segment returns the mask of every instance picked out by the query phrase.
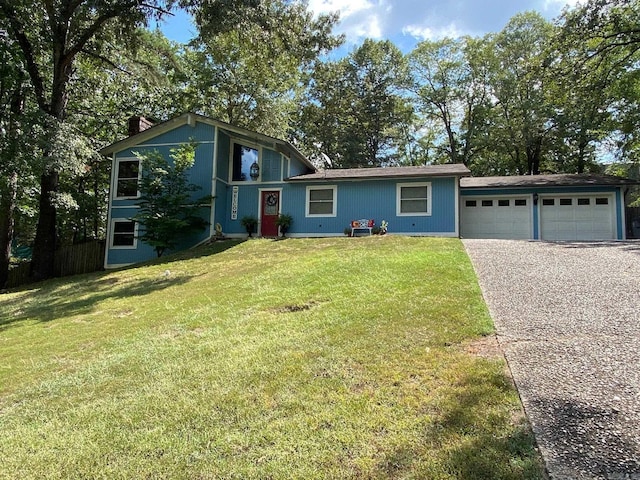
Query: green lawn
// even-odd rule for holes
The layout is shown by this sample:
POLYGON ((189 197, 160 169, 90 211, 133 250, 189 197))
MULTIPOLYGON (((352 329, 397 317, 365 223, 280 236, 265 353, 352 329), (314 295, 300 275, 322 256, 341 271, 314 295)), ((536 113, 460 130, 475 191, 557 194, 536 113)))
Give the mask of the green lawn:
POLYGON ((477 354, 481 340, 494 331, 463 244, 455 239, 406 238, 390 236, 361 238, 263 240, 223 242, 142 267, 55 280, 0 296, 0 478, 323 479, 327 478, 518 479, 544 478, 543 470, 502 357, 477 354))

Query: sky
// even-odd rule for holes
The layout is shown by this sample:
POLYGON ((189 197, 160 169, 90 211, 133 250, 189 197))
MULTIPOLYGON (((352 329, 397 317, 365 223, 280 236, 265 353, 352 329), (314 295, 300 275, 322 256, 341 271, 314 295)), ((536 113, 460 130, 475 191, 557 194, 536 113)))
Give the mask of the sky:
MULTIPOLYGON (((420 41, 426 39, 432 40, 447 37, 458 37, 464 35, 479 36, 493 32, 499 32, 515 14, 529 10, 536 11, 549 20, 556 18, 566 6, 575 6, 579 0, 309 0, 309 9, 317 14, 339 11, 341 20, 333 32, 346 35, 345 47, 350 50, 366 38, 381 39, 389 39, 405 53, 409 51, 420 41)), ((168 38, 181 42, 188 42, 196 30, 185 13, 180 13, 159 26, 168 38)))

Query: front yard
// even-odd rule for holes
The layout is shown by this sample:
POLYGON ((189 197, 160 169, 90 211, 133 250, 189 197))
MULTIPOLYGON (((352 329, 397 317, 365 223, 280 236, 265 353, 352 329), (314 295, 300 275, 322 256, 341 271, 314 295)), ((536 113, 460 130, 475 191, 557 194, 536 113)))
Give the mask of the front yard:
POLYGON ((50 281, 0 297, 0 478, 166 478, 311 479, 315 478, 524 479, 544 478, 543 469, 502 357, 490 347, 493 329, 472 268, 459 240, 387 237, 264 240, 219 243, 141 267, 50 281))

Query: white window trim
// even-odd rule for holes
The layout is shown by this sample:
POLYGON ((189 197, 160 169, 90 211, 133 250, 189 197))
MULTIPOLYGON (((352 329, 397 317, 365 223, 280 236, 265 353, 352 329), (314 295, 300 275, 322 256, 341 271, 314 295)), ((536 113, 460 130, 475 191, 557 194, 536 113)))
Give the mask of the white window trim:
POLYGON ((140 181, 142 176, 141 160, 136 157, 125 157, 121 158, 116 158, 115 162, 112 189, 113 187, 113 198, 117 200, 132 199, 139 198, 141 193, 139 189, 140 185, 140 181), (138 171, 138 188, 135 196, 117 196, 118 188, 118 183, 119 179, 118 175, 119 171, 119 164, 124 161, 137 161, 139 166, 138 171))
POLYGON ((396 215, 400 217, 431 216, 432 214, 432 189, 431 182, 417 182, 415 183, 398 183, 396 187, 396 215), (427 212, 417 212, 401 213, 401 193, 403 187, 424 187, 427 187, 427 212))
POLYGON ((229 164, 228 184, 235 185, 257 184, 262 182, 262 156, 263 158, 262 146, 239 139, 233 138, 230 139, 229 164), (233 180, 233 157, 235 146, 236 144, 256 150, 258 153, 258 157, 257 161, 259 168, 259 176, 255 181, 251 180, 233 180))
POLYGON ((132 220, 128 218, 113 218, 111 221, 111 228, 109 240, 109 248, 117 250, 129 250, 137 248, 138 235, 138 231, 139 223, 134 221, 134 238, 133 245, 114 245, 115 229, 115 224, 121 222, 132 222, 132 220))
POLYGON ((337 217, 337 185, 310 185, 306 187, 305 214, 306 217, 314 218, 323 217, 337 217), (333 193, 333 197, 332 214, 310 214, 310 192, 313 190, 328 190, 330 189, 333 193))

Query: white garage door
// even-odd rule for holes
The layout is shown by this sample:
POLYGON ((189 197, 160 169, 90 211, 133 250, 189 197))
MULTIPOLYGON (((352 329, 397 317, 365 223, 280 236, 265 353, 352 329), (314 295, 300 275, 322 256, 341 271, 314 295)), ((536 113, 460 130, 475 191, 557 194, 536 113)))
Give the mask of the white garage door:
POLYGON ((531 196, 503 196, 491 197, 485 196, 471 197, 463 196, 461 200, 461 237, 466 238, 524 239, 532 239, 531 201, 531 196))
POLYGON ((612 195, 568 195, 559 196, 540 196, 540 232, 542 240, 606 240, 615 239, 615 203, 612 195))

